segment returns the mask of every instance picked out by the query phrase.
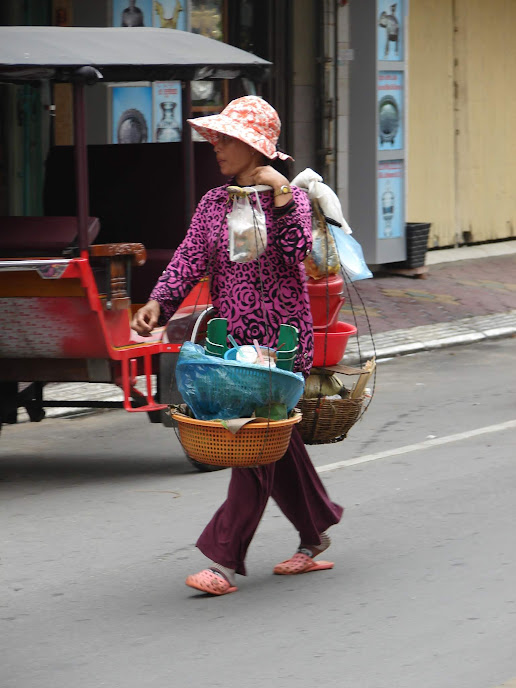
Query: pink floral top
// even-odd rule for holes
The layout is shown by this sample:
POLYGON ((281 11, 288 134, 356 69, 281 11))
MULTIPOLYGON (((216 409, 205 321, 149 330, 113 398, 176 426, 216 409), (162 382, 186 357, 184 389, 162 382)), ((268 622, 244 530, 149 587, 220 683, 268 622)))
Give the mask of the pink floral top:
POLYGON ((231 207, 228 203, 227 185, 211 190, 200 200, 186 236, 149 296, 161 305, 161 322, 166 322, 175 312, 183 300, 199 280, 207 274, 210 279, 210 291, 213 304, 219 316, 228 319, 228 330, 239 344, 251 344, 255 337, 261 345, 276 347, 280 323, 292 324, 299 329, 299 350, 294 369, 308 375, 313 357, 313 329, 303 261, 312 244, 310 202, 305 192, 293 186, 293 201, 280 208, 274 208, 272 192, 260 193, 260 200, 266 219, 268 237, 266 250, 259 259, 246 263, 231 262, 229 258, 228 233, 226 216, 231 207))

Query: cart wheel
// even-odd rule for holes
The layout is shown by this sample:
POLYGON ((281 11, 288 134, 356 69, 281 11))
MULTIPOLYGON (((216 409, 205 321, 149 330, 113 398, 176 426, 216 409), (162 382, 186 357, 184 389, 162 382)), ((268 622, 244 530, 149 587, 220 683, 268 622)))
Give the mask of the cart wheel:
POLYGON ((208 465, 200 462, 192 458, 185 452, 186 457, 189 462, 200 472, 212 472, 222 470, 226 468, 225 466, 208 465))

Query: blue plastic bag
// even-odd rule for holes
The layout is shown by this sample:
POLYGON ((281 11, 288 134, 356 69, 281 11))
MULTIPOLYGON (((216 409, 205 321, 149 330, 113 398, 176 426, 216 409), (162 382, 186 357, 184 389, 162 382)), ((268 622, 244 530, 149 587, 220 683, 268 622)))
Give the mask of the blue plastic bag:
POLYGON ((178 389, 185 402, 192 410, 196 418, 201 420, 226 419, 251 416, 255 409, 275 403, 284 404, 289 412, 294 408, 302 395, 304 388, 304 378, 302 374, 250 364, 245 364, 207 355, 201 346, 187 341, 182 344, 176 367, 176 378, 178 389))
POLYGON ((372 273, 365 262, 361 245, 355 240, 351 234, 347 234, 338 227, 328 222, 327 226, 334 239, 342 268, 345 276, 349 282, 352 282, 373 277, 372 273))

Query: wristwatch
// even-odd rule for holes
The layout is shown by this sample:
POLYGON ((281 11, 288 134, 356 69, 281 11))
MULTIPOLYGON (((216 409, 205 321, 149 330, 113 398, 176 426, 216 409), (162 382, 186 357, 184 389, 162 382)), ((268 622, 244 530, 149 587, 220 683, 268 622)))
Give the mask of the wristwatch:
POLYGON ((274 197, 275 197, 286 194, 292 193, 291 187, 288 185, 283 185, 274 193, 274 197))

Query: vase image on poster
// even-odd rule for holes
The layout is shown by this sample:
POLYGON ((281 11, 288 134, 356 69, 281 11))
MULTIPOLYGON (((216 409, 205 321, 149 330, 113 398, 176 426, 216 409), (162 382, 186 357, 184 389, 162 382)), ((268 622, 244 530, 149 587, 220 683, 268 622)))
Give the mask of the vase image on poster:
POLYGON ((394 3, 389 0, 379 0, 378 5, 377 32, 377 60, 403 60, 403 25, 404 15, 403 0, 394 3))
POLYGON ((112 143, 124 144, 147 143, 150 139, 152 120, 152 86, 124 86, 124 87, 112 87, 112 143))
POLYGON ((153 141, 160 143, 181 141, 182 137, 182 128, 181 123, 182 119, 181 108, 181 82, 154 82, 153 87, 153 103, 154 127, 154 134, 153 141))
POLYGON ((386 239, 403 236, 404 216, 403 171, 403 161, 380 161, 378 168, 378 216, 377 220, 378 230, 378 239, 386 239))
POLYGON ((403 105, 404 101, 403 84, 403 72, 396 72, 380 71, 378 77, 378 85, 377 89, 378 99, 378 124, 379 150, 399 150, 404 148, 403 121, 403 105))
POLYGON ((182 30, 187 30, 187 15, 186 0, 153 0, 153 26, 159 28, 164 28, 182 30))
POLYGON ((115 27, 152 27, 152 0, 113 0, 112 11, 112 25, 115 27))

